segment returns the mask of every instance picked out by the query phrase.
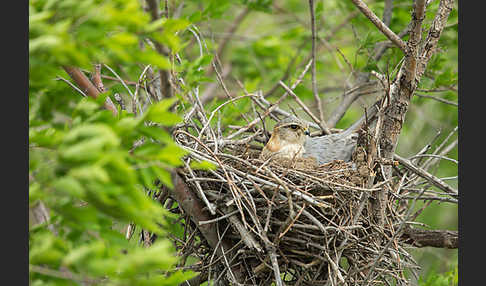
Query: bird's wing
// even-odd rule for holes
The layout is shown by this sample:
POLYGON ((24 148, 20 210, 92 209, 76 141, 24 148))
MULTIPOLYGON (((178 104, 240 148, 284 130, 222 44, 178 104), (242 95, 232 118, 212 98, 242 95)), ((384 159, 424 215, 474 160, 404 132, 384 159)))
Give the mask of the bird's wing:
POLYGON ((316 137, 311 137, 307 138, 304 146, 305 150, 303 157, 314 157, 319 164, 324 164, 335 160, 351 161, 351 156, 356 146, 357 140, 357 133, 350 134, 346 134, 338 133, 334 134, 316 137))

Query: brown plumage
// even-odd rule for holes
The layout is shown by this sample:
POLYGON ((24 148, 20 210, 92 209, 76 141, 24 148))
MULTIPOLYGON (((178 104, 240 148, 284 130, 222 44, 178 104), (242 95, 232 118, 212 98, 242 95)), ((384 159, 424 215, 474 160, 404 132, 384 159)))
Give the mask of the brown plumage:
MULTIPOLYGON (((365 123, 365 116, 363 116, 348 128, 342 132, 323 136, 309 137, 308 124, 294 116, 290 116, 277 123, 274 127, 271 138, 263 149, 260 155, 261 159, 265 160, 269 158, 288 159, 293 160, 303 158, 313 158, 319 165, 328 163, 337 160, 341 160, 346 162, 350 161, 353 153, 356 148, 358 135, 357 132, 365 123)), ((371 124, 375 124, 375 116, 378 110, 374 104, 368 111, 368 118, 371 124)))
POLYGON ((298 118, 292 116, 284 119, 277 123, 274 127, 271 137, 263 149, 260 158, 264 160, 271 158, 292 159, 301 158, 305 151, 304 145, 306 137, 309 133, 307 124, 298 118))

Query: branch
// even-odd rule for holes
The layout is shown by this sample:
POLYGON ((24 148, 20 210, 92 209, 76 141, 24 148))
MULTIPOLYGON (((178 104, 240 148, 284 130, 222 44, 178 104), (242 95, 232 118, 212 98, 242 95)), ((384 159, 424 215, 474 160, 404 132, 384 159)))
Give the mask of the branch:
POLYGON ((201 284, 202 284, 208 280, 208 273, 206 272, 204 272, 194 277, 179 284, 179 286, 198 286, 201 284))
POLYGON ((442 32, 445 27, 450 13, 453 7, 454 0, 441 0, 439 6, 437 13, 428 32, 425 42, 419 56, 420 61, 417 68, 417 77, 421 77, 425 71, 427 65, 432 55, 436 52, 436 48, 440 37, 442 32))
MULTIPOLYGON (((331 128, 335 126, 339 120, 343 117, 345 113, 354 101, 362 95, 366 94, 368 93, 358 92, 361 87, 365 87, 369 85, 374 85, 375 81, 369 81, 370 77, 370 73, 368 73, 359 76, 357 82, 353 88, 344 92, 342 96, 342 101, 338 107, 336 108, 328 119, 328 126, 331 128)), ((371 57, 373 61, 379 61, 384 54, 387 49, 393 46, 392 42, 387 41, 383 42, 376 43, 374 50, 374 53, 371 57)), ((402 30, 398 35, 401 38, 408 34, 410 30, 410 24, 402 30)))
POLYGON ((311 118, 317 123, 325 134, 331 134, 331 133, 329 129, 323 120, 319 120, 293 91, 288 87, 281 81, 279 81, 280 86, 282 86, 289 94, 293 96, 295 100, 311 118))
POLYGON ((363 1, 359 0, 351 0, 355 5, 384 35, 392 42, 404 52, 404 54, 408 54, 407 44, 397 35, 382 22, 368 7, 363 1))
MULTIPOLYGON (((189 189, 183 180, 177 172, 173 170, 172 177, 174 188, 170 191, 183 210, 188 214, 191 219, 195 224, 210 246, 215 250, 217 255, 221 257, 227 253, 232 247, 231 243, 227 240, 219 239, 214 223, 200 224, 201 221, 207 221, 212 219, 197 196, 192 192, 189 189)), ((241 273, 237 267, 233 267, 233 272, 235 273, 237 281, 242 281, 241 273)))
POLYGON ((68 84, 71 87, 81 94, 84 97, 88 96, 75 85, 68 80, 59 76, 56 76, 58 77, 54 80, 61 80, 68 84))
MULTIPOLYGON (((287 97, 289 93, 285 92, 273 105, 269 106, 269 107, 262 116, 261 118, 256 118, 245 127, 242 128, 236 132, 228 136, 227 139, 231 139, 240 134, 246 131, 254 126, 261 120, 267 116, 276 109, 281 102, 287 97)), ((309 62, 306 66, 304 70, 293 84, 290 89, 295 89, 297 85, 301 82, 304 76, 308 70, 310 66, 311 62, 309 62)))
POLYGON ((415 0, 414 3, 414 11, 412 14, 411 26, 409 39, 407 43, 409 53, 405 56, 405 80, 415 85, 418 56, 418 51, 417 49, 422 37, 422 28, 421 30, 422 23, 425 17, 425 8, 426 0, 415 0))
MULTIPOLYGON (((79 88, 83 91, 83 93, 93 98, 97 98, 100 94, 99 90, 93 84, 87 77, 79 68, 70 66, 63 66, 64 69, 75 82, 79 88)), ((109 97, 107 97, 104 104, 104 107, 112 112, 115 117, 118 113, 117 109, 109 97)))
MULTIPOLYGON (((424 58, 417 53, 417 48, 421 38, 421 26, 424 16, 425 0, 416 0, 412 17, 409 40, 407 44, 407 48, 409 52, 405 54, 405 61, 398 72, 394 82, 391 86, 387 99, 386 105, 380 137, 380 147, 381 157, 387 159, 392 159, 395 154, 396 147, 409 106, 412 97, 423 73, 420 69, 425 68, 430 58, 424 58)), ((384 190, 376 193, 377 197, 377 204, 374 209, 374 213, 380 221, 380 225, 384 220, 384 210, 386 205, 388 193, 384 190)), ((444 25, 438 25, 440 28, 439 35, 444 26, 450 11, 450 9, 443 8, 452 2, 452 0, 441 0, 434 22, 442 23, 444 25)), ((451 188, 438 179, 427 173, 422 172, 412 165, 404 163, 410 168, 421 173, 430 182, 434 185, 452 194, 457 195, 457 191, 451 188)), ((385 179, 390 178, 392 173, 392 166, 384 166, 383 171, 385 179)))
POLYGON ((402 238, 405 243, 412 245, 416 247, 431 247, 453 249, 458 249, 458 231, 440 230, 428 230, 406 227, 401 238, 402 238))
POLYGON ((393 0, 385 0, 385 3, 383 15, 383 21, 386 26, 389 26, 391 21, 393 9, 393 0))
MULTIPOLYGON (((209 84, 208 85, 200 97, 200 102, 204 105, 210 101, 214 98, 218 96, 218 94, 216 91, 217 87, 221 86, 219 81, 214 81, 209 84)), ((232 69, 232 68, 231 64, 227 64, 223 67, 221 76, 221 80, 224 80, 230 73, 232 69)), ((211 66, 211 70, 214 70, 213 65, 209 65, 211 66)))
POLYGON ((317 88, 316 75, 316 30, 314 10, 314 4, 313 0, 309 0, 309 5, 311 21, 312 43, 312 50, 311 54, 312 60, 312 67, 311 71, 312 81, 312 89, 313 93, 319 113, 321 125, 324 125, 327 130, 327 126, 325 126, 321 100, 319 96, 317 88))
MULTIPOLYGON (((163 98, 168 98, 172 97, 173 92, 172 87, 170 83, 170 71, 161 69, 159 71, 160 78, 156 80, 160 80, 160 91, 163 98)), ((159 6, 158 1, 154 0, 146 0, 151 16, 152 22, 160 19, 159 6)), ((168 56, 170 52, 167 47, 164 46, 158 42, 154 41, 155 48, 160 55, 168 56)), ((168 15, 168 11, 166 11, 166 15, 168 15)))
POLYGON ((446 104, 451 105, 458 107, 458 103, 441 98, 433 96, 422 94, 420 94, 416 93, 415 95, 419 97, 429 98, 446 104))
POLYGON ((394 159, 398 160, 402 165, 410 171, 425 179, 430 183, 435 186, 444 191, 455 196, 459 195, 458 194, 458 191, 454 189, 445 183, 440 179, 431 174, 424 170, 414 165, 408 160, 399 156, 399 155, 395 154, 394 159))
MULTIPOLYGON (((247 5, 242 12, 236 17, 234 21, 225 33, 223 38, 219 44, 215 56, 216 56, 221 59, 221 57, 228 43, 236 31, 239 26, 246 17, 250 11, 250 10, 247 5)), ((208 74, 212 73, 213 69, 211 64, 209 68, 208 74)))
POLYGON ((102 82, 101 75, 101 64, 98 63, 94 65, 94 74, 92 78, 92 81, 96 88, 102 93, 106 91, 104 86, 102 82))
POLYGON ((43 223, 47 223, 47 227, 53 234, 58 235, 57 229, 54 226, 50 221, 50 217, 48 208, 45 205, 42 201, 38 201, 33 207, 29 207, 29 227, 31 226, 35 226, 43 223))
POLYGON ((33 272, 38 273, 49 276, 78 282, 89 285, 92 284, 96 284, 107 281, 107 279, 97 279, 89 277, 86 277, 83 275, 76 274, 66 270, 65 271, 61 271, 41 266, 30 264, 29 265, 29 272, 33 272))

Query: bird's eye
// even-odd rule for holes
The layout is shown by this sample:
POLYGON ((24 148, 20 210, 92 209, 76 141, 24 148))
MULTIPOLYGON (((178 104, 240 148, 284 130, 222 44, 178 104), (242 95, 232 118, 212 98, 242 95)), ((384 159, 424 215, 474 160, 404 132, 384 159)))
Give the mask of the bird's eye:
POLYGON ((298 125, 293 124, 289 126, 291 127, 290 128, 294 130, 298 128, 298 125))

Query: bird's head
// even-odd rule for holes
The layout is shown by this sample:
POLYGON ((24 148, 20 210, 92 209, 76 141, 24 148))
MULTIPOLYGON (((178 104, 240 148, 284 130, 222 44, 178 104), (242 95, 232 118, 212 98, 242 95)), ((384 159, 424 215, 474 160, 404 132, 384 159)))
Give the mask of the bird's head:
POLYGON ((288 142, 290 144, 304 144, 306 135, 309 135, 308 124, 294 116, 290 116, 280 121, 274 126, 272 135, 278 136, 280 140, 288 142))

